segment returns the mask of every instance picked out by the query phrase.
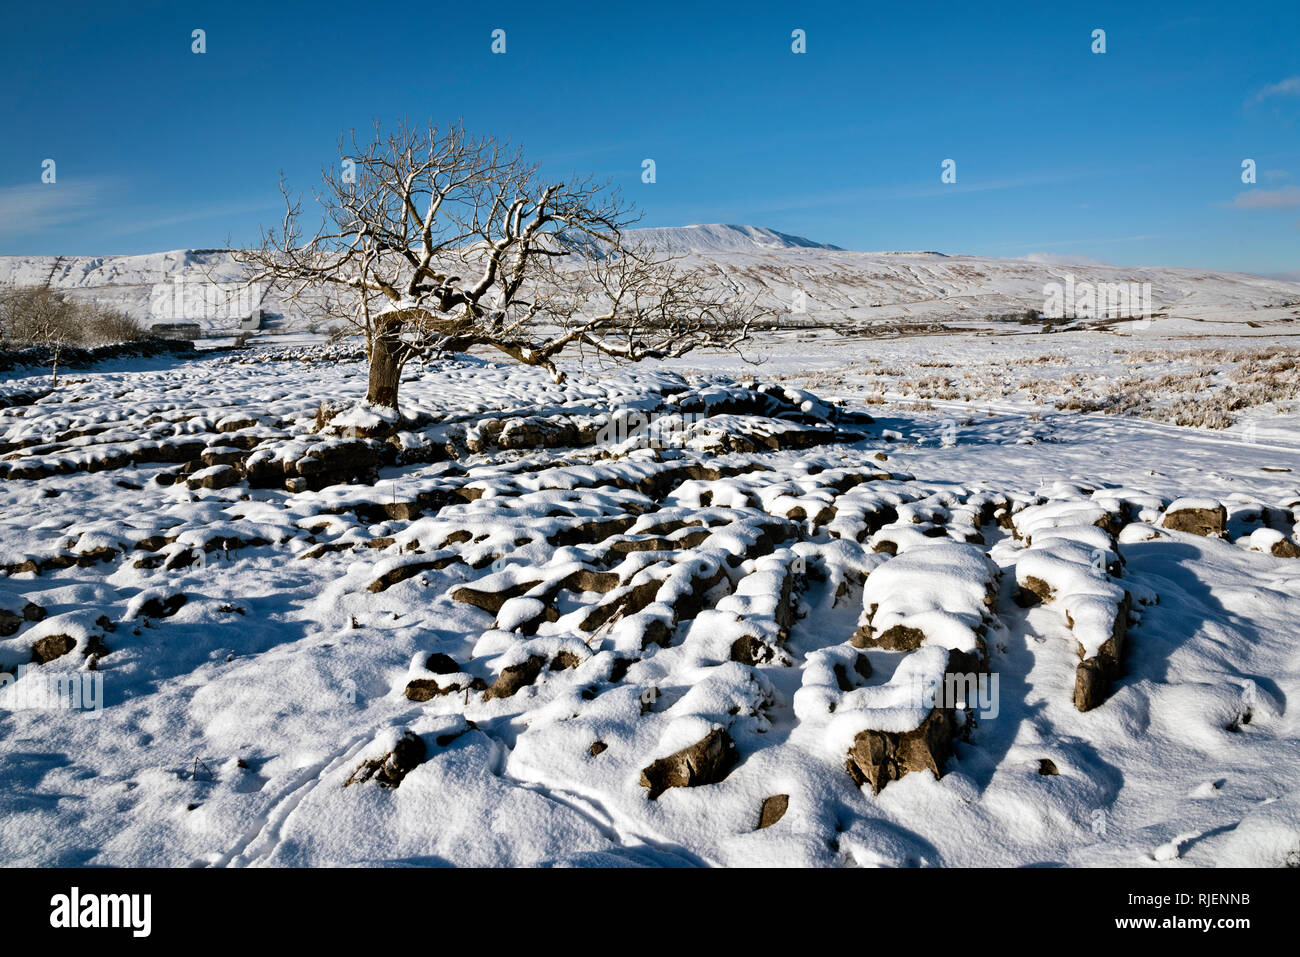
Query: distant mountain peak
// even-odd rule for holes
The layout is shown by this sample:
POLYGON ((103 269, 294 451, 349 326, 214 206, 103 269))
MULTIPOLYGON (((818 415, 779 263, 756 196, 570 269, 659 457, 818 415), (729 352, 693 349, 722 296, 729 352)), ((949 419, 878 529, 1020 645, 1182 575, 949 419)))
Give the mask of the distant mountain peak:
POLYGON ((624 231, 633 242, 642 242, 674 253, 707 252, 752 252, 758 250, 774 250, 803 248, 839 251, 842 247, 816 242, 806 238, 759 226, 728 224, 694 224, 686 226, 641 228, 624 231))

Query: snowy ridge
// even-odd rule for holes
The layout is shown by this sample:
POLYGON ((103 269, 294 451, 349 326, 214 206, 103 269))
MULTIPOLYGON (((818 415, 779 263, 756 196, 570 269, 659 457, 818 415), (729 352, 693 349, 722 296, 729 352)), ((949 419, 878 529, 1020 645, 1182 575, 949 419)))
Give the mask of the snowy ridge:
MULTIPOLYGON (((1293 321, 1300 305, 1300 282, 1238 273, 1187 268, 1129 267, 992 258, 931 252, 856 252, 755 226, 704 225, 630 230, 632 239, 674 253, 684 267, 703 266, 717 272, 717 282, 744 295, 753 295, 784 324, 915 330, 1007 324, 1043 307, 1048 284, 1150 284, 1150 307, 1157 317, 1151 328, 1158 333, 1210 332, 1204 322, 1229 323, 1238 331, 1243 324, 1293 321)), ((234 282, 241 269, 224 250, 180 250, 143 255, 75 257, 28 256, 0 257, 0 284, 48 284, 73 296, 116 306, 146 322, 150 321, 150 290, 176 280, 234 282)), ((271 331, 306 331, 319 318, 282 301, 273 290, 261 305, 271 331)), ((229 323, 202 322, 210 333, 229 323)))
POLYGON ((638 228, 626 231, 632 242, 640 242, 676 253, 752 252, 757 250, 816 249, 843 251, 840 247, 781 232, 764 227, 723 224, 698 224, 679 227, 638 228))

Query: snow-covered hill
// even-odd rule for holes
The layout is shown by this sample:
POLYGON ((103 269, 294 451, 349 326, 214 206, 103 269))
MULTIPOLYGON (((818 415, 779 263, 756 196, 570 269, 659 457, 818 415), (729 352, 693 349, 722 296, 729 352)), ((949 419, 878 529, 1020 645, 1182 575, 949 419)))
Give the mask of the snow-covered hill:
POLYGON ((697 224, 680 227, 641 228, 628 231, 635 240, 676 253, 752 252, 758 250, 817 249, 841 251, 841 247, 816 242, 806 238, 780 232, 764 227, 722 224, 697 224))
MULTIPOLYGON (((199 287, 211 281, 234 284, 242 277, 242 269, 225 250, 176 250, 164 252, 124 256, 0 256, 0 285, 48 285, 75 298, 90 300, 120 309, 143 322, 171 321, 174 317, 161 314, 155 306, 164 287, 175 287, 177 280, 199 287)), ((236 320, 211 320, 201 323, 211 332, 239 325, 236 320)), ((306 317, 293 316, 294 323, 308 321, 306 317)))
MULTIPOLYGON (((1295 321, 1300 310, 1300 283, 1246 274, 1185 268, 1133 267, 1001 259, 930 252, 854 252, 755 226, 714 225, 635 230, 634 238, 680 255, 683 264, 713 267, 719 280, 743 294, 757 293, 761 303, 792 324, 817 324, 867 332, 932 326, 969 327, 1001 322, 1044 306, 1045 287, 1052 283, 1151 283, 1152 310, 1162 316, 1148 328, 1159 334, 1225 332, 1224 322, 1235 331, 1281 331, 1275 323, 1295 321)), ((155 289, 177 281, 234 280, 240 270, 225 251, 180 250, 145 255, 82 257, 0 257, 0 283, 45 283, 76 296, 115 305, 146 321, 159 318, 150 308, 155 289)), ((261 305, 270 331, 305 331, 316 318, 280 301, 273 291, 261 305)), ((226 333, 238 323, 222 319, 203 322, 209 333, 226 333)))

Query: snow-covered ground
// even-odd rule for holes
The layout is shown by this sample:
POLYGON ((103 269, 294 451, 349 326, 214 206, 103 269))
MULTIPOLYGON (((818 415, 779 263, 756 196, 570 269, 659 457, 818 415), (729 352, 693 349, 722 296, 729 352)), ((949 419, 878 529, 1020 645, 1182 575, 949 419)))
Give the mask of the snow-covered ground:
MULTIPOLYGON (((757 366, 714 354, 616 372, 574 369, 561 387, 537 371, 466 356, 411 369, 402 390, 410 422, 394 444, 368 443, 343 421, 317 432, 317 406, 364 395, 364 363, 277 360, 271 352, 124 361, 75 372, 53 393, 37 372, 1 384, 0 439, 0 665, 0 737, 0 857, 13 864, 267 864, 1296 865, 1300 855, 1300 561, 1300 444, 1294 339, 1240 322, 1260 288, 1237 278, 1213 287, 1229 323, 1210 338, 1171 337, 1158 328, 990 337, 972 333, 881 340, 795 332, 763 340, 757 366), (1076 706, 1089 660, 1102 670, 1114 628, 1124 632, 1118 676, 1088 711, 1076 706), (949 671, 982 675, 976 694, 929 709, 910 692, 949 671), (84 696, 79 711, 44 702, 58 675, 84 696), (658 449, 626 437, 638 414, 655 419, 658 449), (1197 402, 1222 412, 1203 428, 1177 424, 1197 402)), ((898 269, 957 294, 948 257, 900 257, 898 269)))

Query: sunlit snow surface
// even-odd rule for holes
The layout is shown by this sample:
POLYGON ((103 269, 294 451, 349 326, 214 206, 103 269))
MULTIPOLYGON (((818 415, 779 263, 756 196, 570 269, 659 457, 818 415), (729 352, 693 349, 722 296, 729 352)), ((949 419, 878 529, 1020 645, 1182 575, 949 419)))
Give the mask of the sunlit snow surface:
MULTIPOLYGON (((27 674, 102 675, 103 709, 94 712, 11 707, 21 682, 0 692, 0 855, 9 864, 284 865, 350 864, 575 865, 1281 865, 1300 858, 1300 561, 1270 554, 1277 537, 1294 538, 1300 495, 1300 447, 1284 405, 1257 414, 1251 437, 1135 418, 1059 411, 1022 393, 912 403, 908 384, 936 371, 919 363, 1001 361, 1042 352, 1066 357, 1050 375, 1115 364, 1113 336, 994 341, 956 338, 769 344, 763 368, 702 355, 667 369, 574 373, 563 387, 536 371, 470 359, 435 363, 403 385, 403 410, 473 423, 487 416, 590 416, 655 401, 662 390, 712 387, 679 371, 784 381, 876 416, 863 442, 748 453, 710 451, 708 435, 686 450, 600 459, 598 447, 481 453, 458 461, 384 468, 377 483, 303 491, 155 484, 163 462, 0 482, 0 565, 100 553, 84 565, 0 576, 0 609, 39 603, 49 615, 0 640, 0 669, 27 664, 38 639, 66 633, 77 648, 27 674), (1001 572, 984 636, 1000 690, 1000 712, 973 727, 940 778, 913 772, 873 795, 846 774, 843 710, 854 729, 908 719, 889 707, 888 681, 924 659, 872 648, 873 672, 833 715, 823 704, 841 694, 829 677, 863 616, 863 576, 891 615, 946 614, 936 646, 958 647, 980 622, 984 554, 1001 572), (1100 708, 1080 714, 1071 702, 1079 640, 1056 602, 1022 609, 1014 600, 1016 565, 1097 504, 1126 516, 1114 546, 1135 611, 1123 677, 1100 708), (554 581, 620 542, 659 536, 673 547, 618 553, 619 588, 656 578, 666 583, 648 606, 590 630, 580 624, 607 596, 572 586, 557 593, 553 622, 524 594, 492 613, 451 597, 459 587, 554 581), (740 762, 722 782, 648 796, 640 770, 717 727, 729 728, 740 762), (773 585, 796 557, 826 574, 808 582, 780 655, 755 667, 726 659, 730 639, 744 630, 777 641, 773 585), (542 672, 514 695, 485 701, 477 689, 412 702, 402 693, 411 679, 492 683, 505 667, 567 652, 578 665, 542 672), (408 729, 421 736, 428 754, 395 788, 343 783, 408 729), (1184 496, 1226 506, 1223 539, 1157 528, 1163 507, 1184 496), (375 508, 472 485, 477 491, 410 518, 384 518, 375 508), (1034 547, 976 513, 998 496, 1027 515, 1034 547), (633 481, 682 463, 730 472, 643 491, 633 481), (634 522, 573 545, 549 540, 579 523, 625 516, 634 522), (205 549, 202 565, 135 567, 141 556, 205 549), (384 572, 441 556, 456 558, 371 592, 384 572), (789 794, 789 810, 773 827, 757 828, 764 798, 789 794), (769 523, 797 525, 793 538, 755 546, 752 530, 769 523), (639 647, 648 618, 667 622, 668 644, 639 647), (149 618, 147 599, 187 596, 171 617, 149 618), (83 651, 96 634, 109 650, 89 673, 83 651), (450 655, 460 674, 425 671, 430 653, 450 655), (872 530, 864 518, 888 504, 900 520, 872 530), (885 537, 899 557, 873 547, 885 537)), ((0 411, 0 459, 85 466, 113 448, 194 438, 219 447, 223 419, 283 455, 304 443, 320 400, 362 397, 364 364, 138 359, 73 372, 52 396, 0 411)), ((1088 591, 1067 546, 1090 536, 1072 531, 1055 539, 1060 588, 1088 591)), ((44 384, 36 374, 0 382, 3 395, 44 384)))

